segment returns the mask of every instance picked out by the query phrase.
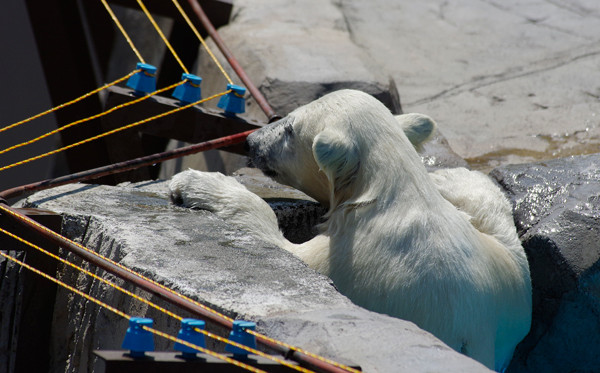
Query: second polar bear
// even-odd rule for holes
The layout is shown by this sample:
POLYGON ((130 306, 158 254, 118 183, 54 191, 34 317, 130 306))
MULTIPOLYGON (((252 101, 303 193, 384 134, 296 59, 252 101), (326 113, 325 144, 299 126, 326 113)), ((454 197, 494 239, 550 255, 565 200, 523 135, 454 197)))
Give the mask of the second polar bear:
POLYGON ((450 169, 428 174, 410 139, 417 146, 434 126, 428 117, 416 114, 394 117, 385 106, 368 94, 351 90, 342 90, 327 95, 292 112, 288 116, 253 133, 248 139, 251 157, 256 165, 275 180, 299 189, 329 207, 321 234, 302 244, 294 244, 286 240, 278 229, 275 215, 267 204, 232 178, 217 174, 190 170, 174 176, 170 184, 172 197, 186 206, 207 209, 264 240, 292 252, 313 268, 330 277, 341 292, 355 303, 368 309, 415 322, 420 327, 432 333, 453 348, 497 370, 503 370, 510 361, 515 347, 529 331, 531 320, 531 287, 528 263, 517 236, 509 204, 498 187, 482 174, 464 169, 450 169))

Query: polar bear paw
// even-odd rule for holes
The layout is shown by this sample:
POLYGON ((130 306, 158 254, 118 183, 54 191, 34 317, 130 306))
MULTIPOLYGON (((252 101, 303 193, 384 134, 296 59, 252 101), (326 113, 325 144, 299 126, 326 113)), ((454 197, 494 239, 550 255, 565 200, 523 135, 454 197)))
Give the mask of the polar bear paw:
POLYGON ((249 191, 233 178, 229 177, 217 172, 203 172, 189 169, 175 175, 169 183, 170 197, 175 204, 190 208, 206 210, 219 214, 229 203, 228 199, 236 199, 243 198, 240 193, 252 194, 249 191))
POLYGON ((170 196, 173 203, 185 207, 209 211, 253 235, 282 247, 283 236, 279 231, 277 219, 272 209, 263 199, 248 190, 234 178, 215 172, 204 172, 189 169, 173 176, 169 184, 170 196))

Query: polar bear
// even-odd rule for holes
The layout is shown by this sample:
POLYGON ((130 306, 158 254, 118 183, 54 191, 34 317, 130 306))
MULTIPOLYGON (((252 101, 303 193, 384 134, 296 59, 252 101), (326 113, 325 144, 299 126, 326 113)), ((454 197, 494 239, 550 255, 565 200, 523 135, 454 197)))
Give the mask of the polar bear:
POLYGON ((284 118, 255 132, 248 137, 249 154, 255 165, 275 180, 299 189, 329 207, 319 235, 304 244, 294 244, 286 240, 278 229, 275 214, 262 199, 247 190, 232 177, 190 170, 174 176, 169 185, 173 199, 186 206, 206 209, 243 228, 257 237, 291 252, 316 270, 330 277, 339 290, 357 304, 371 310, 411 321, 439 338, 451 347, 497 370, 506 369, 516 346, 529 331, 531 320, 531 287, 528 263, 514 226, 510 205, 498 187, 483 174, 462 168, 441 170, 428 174, 415 149, 434 128, 433 120, 423 115, 411 114, 394 117, 385 106, 368 94, 351 90, 342 90, 327 95, 294 111, 284 118))

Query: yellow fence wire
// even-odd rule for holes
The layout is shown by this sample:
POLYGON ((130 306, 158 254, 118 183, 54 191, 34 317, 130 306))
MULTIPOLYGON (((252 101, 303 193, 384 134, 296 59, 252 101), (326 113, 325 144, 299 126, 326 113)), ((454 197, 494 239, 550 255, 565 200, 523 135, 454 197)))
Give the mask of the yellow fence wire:
MULTIPOLYGON (((128 320, 132 317, 131 316, 75 288, 45 273, 2 251, 0 251, 0 256, 12 261, 29 270, 82 297, 128 320)), ((268 373, 263 370, 251 366, 204 348, 179 339, 168 334, 149 327, 143 326, 144 329, 154 334, 175 342, 178 342, 187 346, 193 348, 237 366, 256 373, 268 373)))
MULTIPOLYGON (((0 232, 5 234, 20 242, 25 244, 76 270, 81 272, 121 292, 126 295, 155 309, 179 321, 183 320, 183 317, 176 314, 138 295, 133 293, 110 281, 99 276, 60 257, 0 227, 0 232)), ((253 354, 261 356, 304 373, 311 373, 312 371, 295 365, 271 355, 266 354, 260 351, 227 339, 201 329, 195 329, 196 331, 221 342, 232 345, 245 350, 253 354)), ((105 305, 101 302, 95 302, 103 306, 105 305)), ((64 287, 71 290, 71 287, 64 287)))
POLYGON ((173 56, 177 61, 182 69, 185 73, 189 73, 189 72, 181 60, 156 22, 144 4, 142 0, 137 0, 140 7, 152 24, 173 56))
POLYGON ((76 103, 101 91, 105 89, 115 85, 128 79, 133 75, 141 71, 142 70, 134 70, 128 74, 110 83, 108 83, 102 86, 77 98, 70 101, 57 106, 43 112, 30 117, 20 121, 4 127, 0 129, 0 133, 13 128, 31 121, 58 110, 76 103))
POLYGON ((137 57, 140 62, 145 63, 145 61, 140 53, 135 46, 128 34, 125 30, 112 10, 106 1, 107 0, 100 0, 109 14, 111 18, 126 40, 128 44, 137 57))
MULTIPOLYGON (((90 142, 140 125, 144 124, 153 120, 161 118, 186 109, 229 93, 232 90, 230 90, 216 94, 207 98, 203 99, 197 101, 151 117, 120 127, 80 141, 36 156, 1 167, 0 168, 0 172, 24 164, 61 152, 90 142)), ((182 84, 180 82, 175 85, 182 84)))
POLYGON ((149 94, 123 104, 113 107, 98 114, 72 122, 47 133, 39 136, 35 138, 2 150, 0 151, 0 155, 10 151, 36 142, 57 133, 77 125, 109 114, 115 111, 140 102, 154 96, 174 88, 184 83, 186 81, 181 81, 158 90, 149 94))
POLYGON ((182 8, 177 0, 171 0, 180 13, 188 25, 194 33, 201 43, 215 64, 224 76, 229 84, 233 84, 233 82, 212 51, 208 46, 206 42, 185 12, 182 8))

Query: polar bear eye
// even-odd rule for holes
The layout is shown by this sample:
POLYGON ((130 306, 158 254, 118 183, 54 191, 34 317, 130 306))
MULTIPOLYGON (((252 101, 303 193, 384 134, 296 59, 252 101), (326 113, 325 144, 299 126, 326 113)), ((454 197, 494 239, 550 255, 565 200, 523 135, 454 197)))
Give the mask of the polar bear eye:
POLYGON ((294 130, 291 121, 287 121, 284 126, 284 130, 286 135, 293 135, 294 130))

